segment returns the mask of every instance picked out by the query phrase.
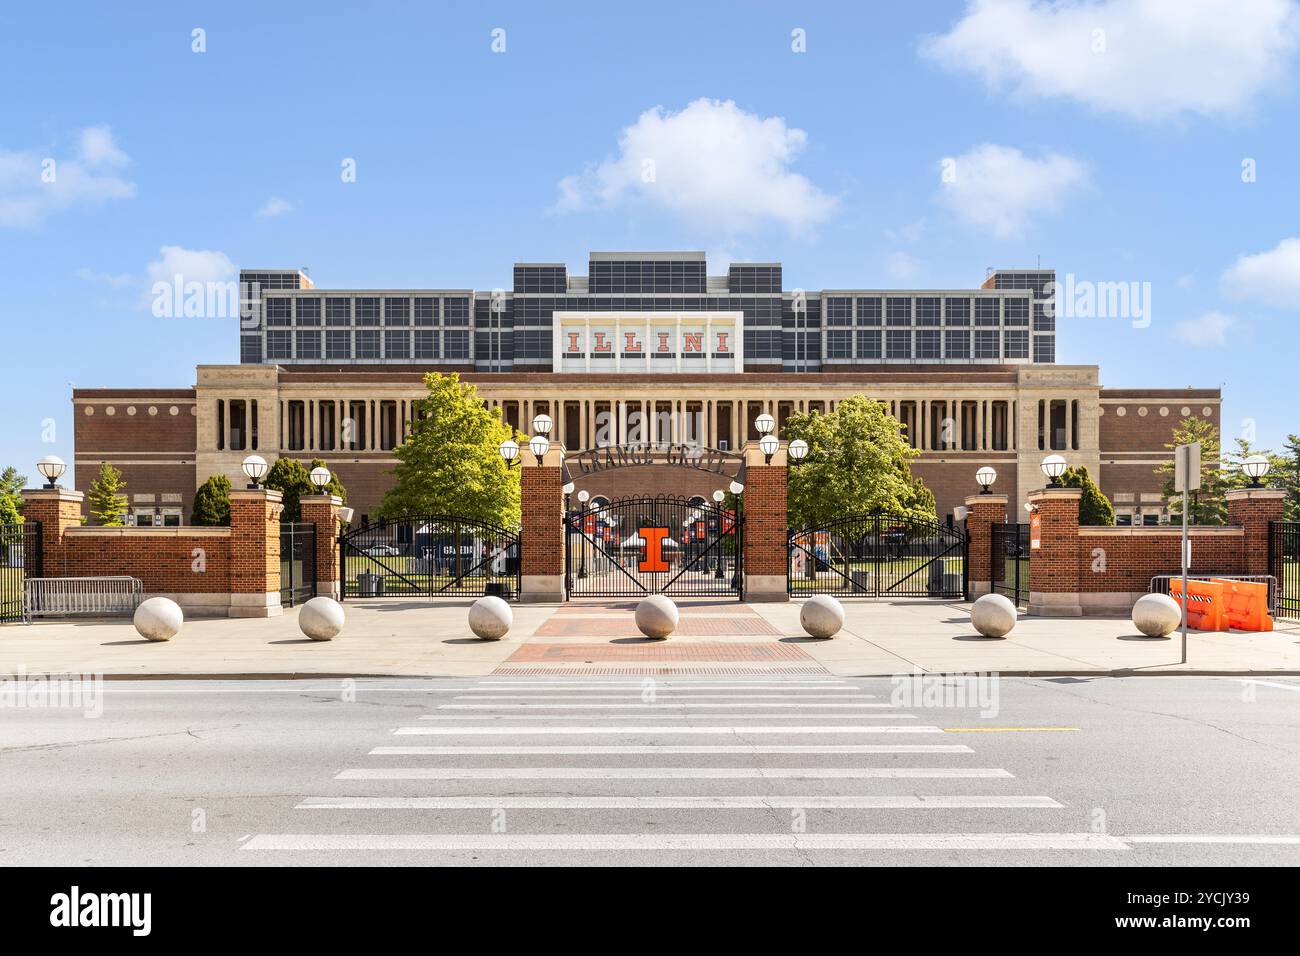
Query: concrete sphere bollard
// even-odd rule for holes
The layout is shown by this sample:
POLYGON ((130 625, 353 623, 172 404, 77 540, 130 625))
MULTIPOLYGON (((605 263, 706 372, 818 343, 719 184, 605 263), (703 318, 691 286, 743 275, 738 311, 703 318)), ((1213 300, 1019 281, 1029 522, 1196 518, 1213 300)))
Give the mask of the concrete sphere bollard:
POLYGON ((318 596, 307 601, 299 611, 298 624, 303 634, 314 641, 330 641, 340 633, 345 623, 345 615, 342 605, 330 597, 318 596))
POLYGON ((1132 622, 1147 637, 1162 638, 1169 636, 1181 623, 1181 607, 1173 598, 1166 594, 1152 593, 1143 596, 1137 600, 1132 611, 1132 622))
POLYGON ((672 600, 661 594, 647 596, 638 605, 635 612, 635 622, 641 633, 650 638, 659 639, 667 638, 675 629, 679 620, 679 610, 672 600))
POLYGON ((468 616, 468 623, 474 634, 481 639, 492 641, 499 640, 507 634, 513 624, 513 613, 508 603, 498 596, 486 596, 479 599, 471 606, 468 616))
POLYGON ((183 623, 183 612, 177 603, 164 597, 153 597, 138 605, 133 617, 134 627, 140 635, 150 641, 161 642, 168 641, 180 631, 183 623))
POLYGON ((844 626, 845 612, 841 602, 829 595, 814 595, 805 601, 800 612, 800 624, 807 634, 815 638, 832 638, 844 626))
POLYGON ((970 612, 972 626, 984 637, 999 638, 1003 637, 1013 629, 1017 620, 1017 608, 1007 597, 991 592, 980 597, 974 603, 970 612))

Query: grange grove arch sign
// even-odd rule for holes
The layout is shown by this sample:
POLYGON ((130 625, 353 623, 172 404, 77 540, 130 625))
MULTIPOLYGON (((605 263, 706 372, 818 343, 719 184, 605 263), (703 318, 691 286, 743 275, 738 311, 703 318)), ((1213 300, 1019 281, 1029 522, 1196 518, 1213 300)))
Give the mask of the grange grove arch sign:
POLYGON ((602 447, 574 452, 566 456, 565 463, 573 476, 589 475, 621 468, 652 465, 663 465, 689 468, 743 481, 744 459, 742 454, 686 443, 652 443, 640 442, 602 447))

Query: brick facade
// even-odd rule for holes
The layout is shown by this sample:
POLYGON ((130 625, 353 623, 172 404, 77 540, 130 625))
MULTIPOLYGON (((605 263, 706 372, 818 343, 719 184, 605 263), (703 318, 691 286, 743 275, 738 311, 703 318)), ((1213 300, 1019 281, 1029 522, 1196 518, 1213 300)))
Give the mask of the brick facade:
POLYGON ((992 538, 991 525, 1007 523, 1007 494, 989 494, 971 495, 964 500, 967 511, 965 529, 968 536, 968 579, 972 598, 990 592, 992 584, 992 538))
POLYGON ((331 495, 304 495, 299 498, 301 521, 315 525, 316 555, 315 553, 317 595, 339 599, 341 595, 340 564, 338 538, 340 529, 338 515, 342 502, 339 497, 331 495))
POLYGON ((787 459, 784 445, 773 457, 771 464, 765 463, 764 456, 754 442, 745 447, 745 467, 743 501, 744 598, 752 602, 789 601, 787 577, 788 567, 787 459))
POLYGON ((563 601, 566 597, 564 588, 565 536, 563 490, 563 449, 553 445, 539 465, 526 445, 521 451, 521 541, 520 545, 521 601, 545 603, 563 601))

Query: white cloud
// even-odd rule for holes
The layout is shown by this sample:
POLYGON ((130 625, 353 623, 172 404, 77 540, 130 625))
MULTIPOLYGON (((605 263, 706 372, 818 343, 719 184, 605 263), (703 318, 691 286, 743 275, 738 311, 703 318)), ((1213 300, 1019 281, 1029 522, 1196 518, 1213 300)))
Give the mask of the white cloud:
POLYGON ((177 275, 181 276, 182 283, 197 282, 201 283, 234 281, 237 277, 237 270, 233 262, 222 252, 209 250, 192 250, 177 246, 164 246, 159 249, 160 258, 147 264, 147 274, 150 285, 156 282, 172 283, 177 275))
POLYGON ((949 70, 977 74, 993 89, 1006 89, 1023 98, 1069 98, 1101 111, 1142 119, 1161 119, 1190 114, 1233 116, 1250 107, 1261 93, 1284 82, 1291 57, 1300 39, 1300 12, 1291 0, 1088 0, 1066 3, 1049 3, 1036 0, 970 0, 964 16, 945 34, 925 39, 921 53, 949 70))
POLYGON ((1278 309, 1300 310, 1300 238, 1292 237, 1282 240, 1274 249, 1255 254, 1242 254, 1221 276, 1221 284, 1225 293, 1234 299, 1250 301, 1278 309))
POLYGON ((1087 182, 1087 170, 1078 160, 1056 153, 1048 153, 1040 159, 1030 158, 1016 148, 992 144, 981 144, 956 157, 947 157, 940 161, 941 190, 935 199, 971 226, 991 231, 998 238, 1012 238, 1024 231, 1032 214, 1057 212, 1070 194, 1087 182))
POLYGON ((1212 311, 1203 314, 1195 319, 1182 320, 1175 324, 1174 337, 1185 344, 1196 347, 1220 347, 1226 345, 1226 331, 1238 321, 1234 316, 1212 311))
POLYGON ((0 227, 27 227, 41 224, 50 214, 74 208, 96 206, 110 200, 132 198, 136 191, 135 184, 125 180, 117 170, 129 163, 129 157, 115 145, 109 126, 93 126, 80 131, 77 151, 71 157, 61 158, 38 149, 0 150, 0 227))
POLYGON ((280 216, 292 211, 294 207, 290 202, 278 197, 272 197, 257 211, 256 216, 259 218, 271 218, 280 216))
POLYGON ((621 132, 617 156, 560 181, 559 211, 639 205, 661 209, 693 225, 707 227, 723 233, 734 233, 775 222, 795 234, 806 233, 832 215, 838 201, 789 167, 807 146, 807 133, 787 126, 783 117, 763 117, 739 108, 735 102, 699 98, 677 113, 654 106, 621 132))
POLYGON ((915 257, 905 251, 895 251, 886 257, 885 268, 891 278, 901 281, 909 281, 915 279, 921 270, 921 262, 915 257))

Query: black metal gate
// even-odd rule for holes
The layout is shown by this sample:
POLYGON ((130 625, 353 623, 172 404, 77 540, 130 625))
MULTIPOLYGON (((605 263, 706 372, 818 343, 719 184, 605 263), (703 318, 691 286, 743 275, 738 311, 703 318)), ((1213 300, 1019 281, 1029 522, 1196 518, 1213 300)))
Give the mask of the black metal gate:
POLYGON ((42 573, 42 531, 40 522, 29 521, 15 524, 0 524, 0 622, 23 621, 24 582, 27 576, 40 577, 42 573))
POLYGON ((481 596, 491 593, 508 599, 517 596, 520 584, 519 532, 459 516, 425 515, 382 520, 346 531, 339 539, 343 597, 347 598, 395 596, 481 596))
POLYGON ((1300 618, 1300 522, 1270 521, 1269 532, 1269 547, 1268 572, 1276 579, 1275 617, 1300 618))
POLYGON ((991 541, 990 574, 992 592, 1002 594, 1018 605, 1027 605, 1029 597, 1029 524, 991 524, 991 541))
POLYGON ((570 512, 566 524, 566 590, 570 597, 639 597, 649 593, 683 596, 742 596, 743 517, 732 510, 698 497, 657 496, 622 498, 570 512))
POLYGON ((280 540, 281 606, 291 607, 305 602, 316 595, 316 527, 314 523, 286 522, 281 524, 280 540))
POLYGON ((848 515, 820 527, 792 531, 789 537, 788 587, 793 596, 828 594, 839 596, 964 598, 967 591, 966 535, 960 530, 928 519, 877 512, 848 515))

